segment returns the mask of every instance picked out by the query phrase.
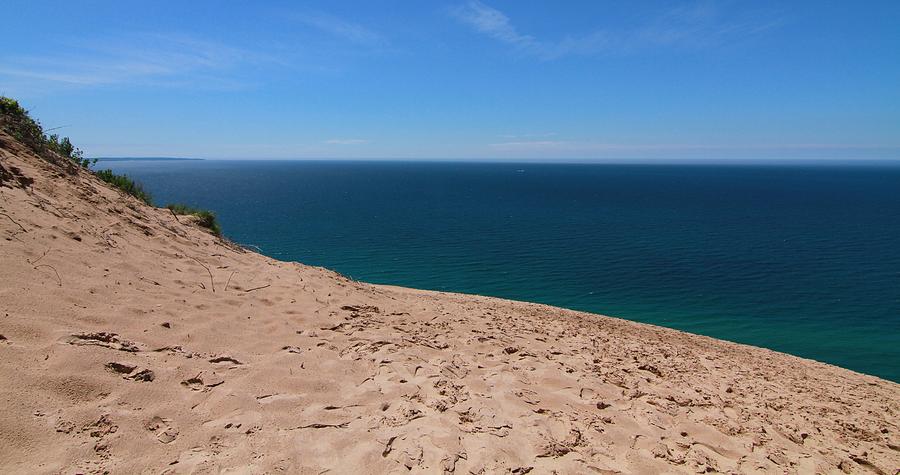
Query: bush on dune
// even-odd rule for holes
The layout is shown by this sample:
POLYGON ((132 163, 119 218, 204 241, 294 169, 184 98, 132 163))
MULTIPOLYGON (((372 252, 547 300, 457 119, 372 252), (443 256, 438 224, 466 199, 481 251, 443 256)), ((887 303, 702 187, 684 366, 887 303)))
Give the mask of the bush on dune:
MULTIPOLYGON (((68 137, 61 137, 57 134, 47 135, 39 122, 31 117, 29 113, 16 100, 0 95, 0 129, 31 149, 36 155, 52 163, 67 167, 70 172, 75 172, 74 164, 88 170, 101 180, 130 195, 134 196, 148 205, 152 206, 151 195, 136 181, 124 174, 116 174, 110 169, 92 171, 89 166, 96 163, 98 159, 85 159, 82 151, 73 145, 68 137)), ((210 211, 196 208, 181 204, 168 204, 167 208, 177 215, 193 215, 196 224, 207 229, 213 234, 221 237, 221 228, 214 213, 210 211)), ((7 178, 0 174, 0 181, 7 178)))
POLYGON ((143 188, 141 184, 135 181, 126 175, 113 174, 112 170, 106 170, 100 170, 93 172, 96 176, 105 182, 112 185, 128 194, 132 195, 147 204, 152 206, 152 200, 150 194, 143 188))
POLYGON ((182 204, 170 204, 165 207, 169 209, 176 215, 188 215, 196 217, 196 224, 207 229, 216 236, 221 236, 221 229, 216 216, 212 211, 192 207, 182 204))
POLYGON ((68 137, 61 137, 57 134, 46 135, 39 121, 32 118, 28 112, 16 100, 0 95, 0 128, 17 140, 27 146, 36 154, 46 160, 57 163, 57 157, 61 157, 83 168, 88 168, 92 163, 96 163, 96 159, 92 160, 83 157, 83 152, 72 144, 68 137))
POLYGON ((6 97, 0 96, 0 128, 17 140, 30 148, 36 153, 40 154, 41 149, 44 145, 44 136, 43 131, 39 123, 30 118, 27 111, 20 106, 16 100, 6 97))

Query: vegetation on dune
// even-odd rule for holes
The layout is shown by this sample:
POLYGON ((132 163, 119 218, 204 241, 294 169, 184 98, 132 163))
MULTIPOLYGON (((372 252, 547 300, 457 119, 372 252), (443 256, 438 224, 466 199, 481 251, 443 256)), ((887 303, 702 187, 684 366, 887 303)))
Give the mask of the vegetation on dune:
POLYGON ((28 112, 16 100, 0 95, 0 128, 17 140, 27 146, 37 155, 51 162, 58 162, 57 157, 69 160, 73 163, 87 169, 92 163, 96 163, 96 159, 92 160, 83 157, 83 152, 72 144, 68 137, 62 137, 57 134, 47 135, 39 122, 31 117, 28 112))
MULTIPOLYGON (((152 207, 151 195, 136 181, 124 174, 117 174, 110 170, 91 170, 90 166, 97 163, 97 159, 85 159, 81 150, 74 146, 68 137, 62 137, 57 134, 47 135, 39 122, 31 117, 29 113, 16 100, 0 95, 0 129, 31 149, 36 155, 52 163, 68 166, 69 171, 73 173, 78 169, 72 168, 73 164, 88 170, 98 178, 124 192, 137 198, 152 207)), ((167 208, 177 215, 190 215, 196 218, 196 224, 207 229, 216 236, 221 236, 221 228, 214 213, 208 210, 199 209, 181 204, 168 204, 167 208)), ((5 180, 4 176, 0 174, 0 181, 5 180)))
POLYGON ((46 143, 49 149, 64 157, 66 157, 84 168, 88 168, 92 163, 96 163, 97 159, 90 160, 83 157, 83 152, 72 144, 68 137, 61 137, 57 134, 51 134, 46 137, 46 143))
POLYGON ((170 204, 165 207, 169 209, 176 215, 189 215, 197 218, 196 224, 205 228, 206 228, 216 236, 221 236, 221 229, 216 216, 212 211, 192 207, 182 204, 170 204))
POLYGON ((148 205, 152 205, 152 200, 150 194, 144 189, 140 183, 136 182, 126 175, 115 174, 111 170, 108 169, 104 170, 99 170, 94 172, 95 176, 107 183, 139 199, 148 205))

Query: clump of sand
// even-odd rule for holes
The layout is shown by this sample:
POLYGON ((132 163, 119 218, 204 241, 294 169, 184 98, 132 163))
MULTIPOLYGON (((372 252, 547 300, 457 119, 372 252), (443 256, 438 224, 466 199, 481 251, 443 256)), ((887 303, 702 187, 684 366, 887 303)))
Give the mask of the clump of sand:
POLYGON ((0 134, 0 470, 4 473, 205 473, 233 470, 245 473, 647 473, 674 472, 789 473, 896 473, 900 465, 900 385, 847 370, 770 351, 601 316, 500 299, 356 283, 324 269, 277 261, 236 247, 109 188, 82 170, 71 176, 32 155, 10 137, 0 134))

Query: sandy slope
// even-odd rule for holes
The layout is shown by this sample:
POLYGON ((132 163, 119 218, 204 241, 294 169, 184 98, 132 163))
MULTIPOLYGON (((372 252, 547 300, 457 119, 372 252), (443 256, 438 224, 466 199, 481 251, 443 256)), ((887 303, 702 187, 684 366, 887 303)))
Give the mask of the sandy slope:
POLYGON ((85 173, 69 177, 0 134, 0 163, 7 175, 0 192, 0 442, 0 472, 228 473, 488 473, 835 472, 895 474, 900 464, 900 385, 808 360, 660 328, 539 305, 357 283, 323 269, 277 261, 229 247, 204 232, 177 221, 168 211, 149 208, 104 186, 85 173))

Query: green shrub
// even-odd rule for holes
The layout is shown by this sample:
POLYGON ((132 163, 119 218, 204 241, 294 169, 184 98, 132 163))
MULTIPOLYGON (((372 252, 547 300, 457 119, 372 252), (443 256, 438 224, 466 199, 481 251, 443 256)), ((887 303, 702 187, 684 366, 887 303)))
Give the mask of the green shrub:
MULTIPOLYGON (((81 150, 74 146, 68 137, 61 137, 57 134, 46 135, 40 123, 31 117, 28 112, 16 100, 0 95, 0 129, 31 149, 35 154, 50 162, 60 165, 68 165, 70 171, 74 171, 70 164, 75 164, 89 170, 91 164, 96 164, 97 159, 85 159, 81 150), (60 157, 67 160, 60 161, 60 157)), ((93 171, 94 175, 105 182, 131 195, 152 206, 151 196, 141 185, 126 175, 114 174, 111 169, 93 171)), ((221 229, 215 214, 211 211, 199 209, 180 204, 171 204, 166 206, 176 214, 196 216, 198 225, 206 228, 216 236, 221 236, 221 229)))
POLYGON ((83 158, 83 152, 72 144, 68 137, 61 137, 57 134, 46 135, 40 123, 31 117, 29 113, 16 100, 0 95, 0 128, 17 140, 30 148, 34 153, 48 161, 57 162, 54 153, 84 168, 88 168, 92 163, 96 163, 96 159, 91 160, 83 158))
POLYGON ((221 229, 216 216, 212 211, 192 207, 182 204, 169 204, 165 207, 171 210, 177 215, 191 215, 197 217, 197 224, 207 229, 216 236, 221 236, 221 229))
POLYGON ((152 205, 152 200, 150 194, 143 189, 142 185, 125 175, 119 175, 112 172, 112 170, 98 170, 93 173, 102 180, 139 199, 148 205, 152 205))
POLYGON ((38 155, 42 155, 46 147, 44 135, 40 123, 32 119, 24 108, 15 100, 4 96, 0 96, 0 126, 7 133, 17 140, 30 148, 38 155))
POLYGON ((90 160, 83 157, 83 152, 72 144, 67 136, 61 138, 56 134, 52 134, 46 137, 48 147, 53 151, 64 157, 66 157, 84 168, 88 168, 90 164, 97 162, 97 159, 90 160))

